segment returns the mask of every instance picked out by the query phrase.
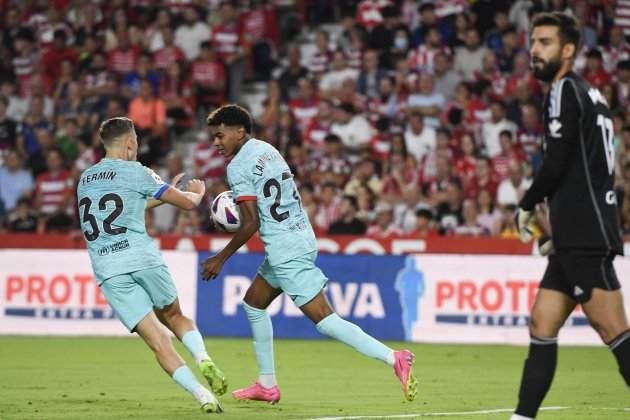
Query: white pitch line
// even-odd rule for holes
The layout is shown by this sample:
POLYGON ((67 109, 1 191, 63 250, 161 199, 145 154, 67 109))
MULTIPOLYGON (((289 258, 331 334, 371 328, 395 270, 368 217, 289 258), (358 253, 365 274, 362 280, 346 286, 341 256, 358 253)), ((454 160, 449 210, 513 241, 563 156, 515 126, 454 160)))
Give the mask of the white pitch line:
MULTIPOLYGON (((426 417, 451 416, 481 415, 485 414, 502 413, 510 413, 514 411, 513 407, 508 409, 495 409, 458 412, 444 412, 422 413, 407 414, 385 415, 373 415, 353 416, 331 417, 312 418, 306 420, 347 420, 370 419, 399 419, 403 418, 426 417)), ((544 410, 548 411, 568 409, 572 407, 544 407, 539 410, 544 410)))

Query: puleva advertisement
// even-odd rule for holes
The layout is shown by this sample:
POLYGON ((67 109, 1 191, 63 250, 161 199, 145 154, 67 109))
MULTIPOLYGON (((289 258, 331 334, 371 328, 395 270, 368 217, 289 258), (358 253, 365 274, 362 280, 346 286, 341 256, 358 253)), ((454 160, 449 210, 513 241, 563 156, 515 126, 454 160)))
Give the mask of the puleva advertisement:
MULTIPOLYGON (((329 279, 325 293, 334 310, 342 317, 357 324, 365 331, 381 339, 401 340, 406 337, 402 321, 401 299, 397 290, 405 291, 413 289, 413 280, 407 278, 399 280, 399 273, 404 266, 405 257, 393 256, 355 255, 350 257, 342 255, 319 255, 316 262, 329 279)), ((213 336, 250 336, 251 332, 242 304, 242 300, 258 269, 264 258, 264 254, 235 254, 224 266, 218 278, 207 283, 199 277, 197 295, 197 323, 202 334, 213 336)), ((288 296, 281 294, 268 308, 273 324, 275 337, 314 338, 322 337, 310 320, 305 317, 288 296)), ((200 263, 210 254, 204 253, 200 255, 200 263)))

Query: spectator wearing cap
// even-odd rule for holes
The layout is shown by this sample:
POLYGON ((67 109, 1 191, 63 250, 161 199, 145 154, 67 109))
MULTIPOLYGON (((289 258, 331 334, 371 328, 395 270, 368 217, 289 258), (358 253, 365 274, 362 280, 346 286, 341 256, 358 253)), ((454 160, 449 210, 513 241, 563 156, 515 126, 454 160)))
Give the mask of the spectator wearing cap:
POLYGON ((511 132, 513 137, 515 136, 518 127, 513 121, 506 119, 506 106, 504 102, 500 100, 495 100, 491 102, 490 111, 490 120, 482 124, 481 134, 484 145, 485 152, 488 157, 493 158, 501 153, 500 138, 500 133, 506 130, 511 132))
POLYGON ((34 187, 34 181, 31 173, 23 168, 22 160, 16 150, 12 149, 8 151, 5 157, 3 166, 0 166, 0 199, 4 204, 4 208, 7 212, 13 210, 16 206, 19 198, 25 196, 30 197, 34 187))
MULTIPOLYGON (((191 7, 187 7, 183 12, 183 16, 184 20, 183 24, 178 27, 175 33, 175 43, 184 53, 187 60, 191 61, 197 58, 199 54, 199 47, 202 41, 210 40, 211 36, 211 31, 207 24, 200 20, 199 15, 195 8, 191 7)), ((224 3, 229 3, 227 2, 222 2, 222 8, 224 3)), ((224 22, 227 24, 230 22, 224 22)))
POLYGON ((369 227, 366 233, 368 237, 380 239, 402 236, 404 232, 394 223, 393 212, 393 208, 391 204, 385 201, 379 201, 374 209, 375 217, 375 223, 369 227))
POLYGON ((596 88, 600 88, 605 85, 610 83, 611 79, 611 75, 604 69, 602 55, 601 51, 593 47, 586 55, 587 60, 586 63, 586 67, 582 75, 586 81, 596 88))
POLYGON ((473 27, 469 27, 466 31, 465 38, 465 45, 456 49, 455 54, 455 68, 465 80, 472 80, 474 75, 474 71, 482 67, 483 56, 488 52, 487 48, 481 44, 481 41, 479 33, 477 29, 473 27))
POLYGON ((66 31, 62 29, 58 29, 54 31, 53 44, 42 57, 42 64, 47 76, 56 82, 61 74, 61 68, 62 62, 68 60, 72 65, 74 69, 77 66, 79 59, 78 55, 74 49, 66 45, 67 39, 66 31))
POLYGON ((455 97, 455 90, 457 86, 461 81, 461 77, 452 67, 451 57, 443 52, 439 52, 434 55, 433 66, 434 92, 442 94, 446 101, 452 101, 455 97))
POLYGON ((349 103, 341 103, 335 109, 333 116, 333 123, 331 127, 331 133, 336 134, 341 140, 351 162, 357 160, 358 153, 361 148, 369 145, 375 133, 373 128, 362 114, 355 114, 355 110, 353 105, 349 103))
POLYGON ((340 217, 333 223, 329 227, 328 233, 332 235, 344 234, 349 235, 362 235, 366 233, 367 227, 365 223, 356 217, 358 206, 357 200, 354 196, 345 195, 341 201, 340 210, 340 217))
POLYGON ((422 73, 414 84, 412 92, 409 96, 407 103, 407 113, 418 112, 424 116, 424 122, 426 126, 436 128, 440 126, 440 118, 443 109, 446 104, 445 97, 440 93, 435 91, 434 80, 432 75, 428 73, 422 73))
POLYGON ((436 146, 436 132, 434 128, 426 125, 425 122, 425 118, 418 110, 410 113, 408 122, 404 134, 405 144, 407 152, 413 156, 417 162, 422 162, 425 156, 435 150, 436 146))
POLYGON ((626 107, 630 106, 630 60, 624 60, 617 63, 617 68, 615 74, 615 84, 617 91, 617 97, 621 106, 626 107))

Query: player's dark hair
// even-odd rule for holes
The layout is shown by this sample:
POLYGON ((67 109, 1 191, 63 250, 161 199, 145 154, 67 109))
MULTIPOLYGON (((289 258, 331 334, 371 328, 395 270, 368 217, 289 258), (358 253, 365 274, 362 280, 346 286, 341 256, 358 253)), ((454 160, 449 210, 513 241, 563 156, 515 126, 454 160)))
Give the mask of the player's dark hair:
POLYGON ((101 123, 99 130, 99 135, 103 143, 108 146, 116 139, 125 134, 132 132, 134 129, 134 125, 132 120, 128 118, 124 117, 116 117, 106 120, 101 123))
POLYGON ((242 126, 245 130, 247 134, 251 134, 252 130, 252 120, 251 116, 247 110, 240 106, 235 104, 227 104, 215 110, 208 116, 206 121, 208 126, 218 126, 222 125, 229 126, 242 126))
POLYGON ((557 26, 560 39, 562 45, 569 43, 573 44, 575 47, 574 57, 580 49, 582 39, 580 30, 576 19, 571 15, 561 12, 544 12, 535 15, 532 21, 530 33, 535 28, 541 26, 557 26))

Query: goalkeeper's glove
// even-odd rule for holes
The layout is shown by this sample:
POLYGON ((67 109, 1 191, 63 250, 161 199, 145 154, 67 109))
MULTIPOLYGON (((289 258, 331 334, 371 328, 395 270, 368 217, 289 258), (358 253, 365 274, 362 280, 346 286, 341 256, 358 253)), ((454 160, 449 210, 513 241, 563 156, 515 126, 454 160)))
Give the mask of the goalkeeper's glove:
POLYGON ((529 227, 529 223, 533 217, 534 213, 533 211, 527 211, 521 208, 518 208, 515 217, 515 221, 517 229, 519 234, 520 240, 524 243, 530 242, 533 237, 533 230, 529 227))

